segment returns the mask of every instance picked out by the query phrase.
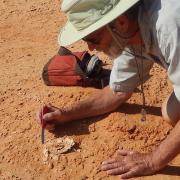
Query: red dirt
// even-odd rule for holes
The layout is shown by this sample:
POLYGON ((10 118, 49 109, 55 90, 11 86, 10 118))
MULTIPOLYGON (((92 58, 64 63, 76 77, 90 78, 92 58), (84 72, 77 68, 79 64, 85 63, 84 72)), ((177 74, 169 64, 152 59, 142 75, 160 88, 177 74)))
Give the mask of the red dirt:
MULTIPOLYGON (((93 88, 69 87, 48 87, 44 85, 41 76, 42 68, 49 58, 55 54, 58 49, 57 36, 66 19, 63 14, 58 10, 60 6, 59 1, 41 0, 37 1, 33 0, 2 0, 0 3, 0 57, 1 61, 0 74, 0 109, 1 113, 0 122, 0 173, 1 179, 29 179, 74 180, 93 179, 98 180, 103 179, 119 179, 116 177, 108 177, 105 172, 99 170, 100 163, 111 156, 120 145, 125 149, 130 149, 137 150, 141 152, 148 152, 161 143, 171 131, 172 127, 162 120, 160 110, 161 105, 166 96, 170 93, 172 89, 170 84, 167 80, 167 75, 160 67, 155 66, 150 73, 154 76, 145 84, 145 90, 148 114, 145 122, 140 122, 141 98, 140 93, 135 93, 133 97, 124 105, 115 112, 98 117, 86 119, 58 127, 55 135, 59 137, 67 136, 74 139, 80 152, 71 152, 60 156, 59 160, 52 160, 49 165, 43 164, 42 155, 42 148, 40 136, 41 129, 35 121, 37 111, 43 102, 52 104, 58 107, 69 106, 82 100, 89 96, 97 90, 93 88)), ((138 179, 160 179, 164 180, 179 179, 178 172, 180 172, 180 158, 179 156, 169 164, 176 166, 164 171, 160 174, 149 177, 143 177, 138 179)), ((81 42, 69 47, 72 50, 83 50, 88 48, 81 42)), ((112 61, 102 54, 96 53, 107 63, 112 64, 112 61)), ((53 134, 46 132, 44 137, 47 139, 54 138, 53 134)))

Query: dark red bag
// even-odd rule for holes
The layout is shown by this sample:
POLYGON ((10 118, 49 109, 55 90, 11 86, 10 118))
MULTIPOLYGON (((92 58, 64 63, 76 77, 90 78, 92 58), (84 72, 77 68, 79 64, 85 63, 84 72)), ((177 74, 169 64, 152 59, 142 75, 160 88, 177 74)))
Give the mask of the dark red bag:
POLYGON ((90 55, 87 51, 79 52, 72 52, 67 49, 63 47, 61 47, 57 55, 50 59, 50 61, 44 66, 42 76, 44 81, 46 85, 51 86, 96 86, 101 84, 102 78, 102 61, 97 58, 99 57, 92 55, 90 55))

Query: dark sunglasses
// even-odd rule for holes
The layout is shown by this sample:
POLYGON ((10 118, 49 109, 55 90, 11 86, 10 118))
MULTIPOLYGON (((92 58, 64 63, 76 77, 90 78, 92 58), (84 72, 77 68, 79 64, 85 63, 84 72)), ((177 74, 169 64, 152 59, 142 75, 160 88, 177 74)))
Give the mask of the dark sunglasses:
POLYGON ((87 43, 94 44, 94 45, 98 45, 99 43, 98 44, 97 39, 93 38, 95 39, 86 37, 81 39, 87 43))
POLYGON ((94 32, 87 36, 81 39, 84 41, 91 44, 98 45, 100 42, 102 38, 101 34, 102 32, 101 28, 100 30, 98 30, 95 32, 94 32))

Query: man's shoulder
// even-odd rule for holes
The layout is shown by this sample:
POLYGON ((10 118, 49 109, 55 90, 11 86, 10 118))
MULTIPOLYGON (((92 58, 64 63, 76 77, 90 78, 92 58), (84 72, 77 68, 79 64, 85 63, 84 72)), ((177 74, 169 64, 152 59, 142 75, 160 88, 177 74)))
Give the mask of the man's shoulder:
POLYGON ((148 16, 149 20, 153 27, 157 29, 157 30, 165 28, 166 31, 172 31, 175 27, 176 26, 180 26, 180 1, 178 0, 156 0, 150 1, 152 0, 146 0, 148 1, 144 1, 144 10, 147 11, 143 13, 146 13, 148 16))
POLYGON ((144 2, 143 9, 143 14, 141 14, 142 19, 147 19, 143 21, 145 22, 145 24, 149 27, 149 31, 151 31, 153 35, 157 37, 157 39, 159 42, 163 41, 163 42, 167 41, 167 40, 173 31, 177 29, 180 29, 180 0, 146 0, 142 2, 144 2))
POLYGON ((179 33, 180 25, 180 1, 178 0, 154 0, 155 2, 151 3, 154 5, 150 8, 155 7, 156 3, 160 3, 153 9, 155 10, 151 9, 151 15, 150 19, 151 23, 151 30, 154 44, 155 42, 155 48, 157 42, 159 49, 160 47, 161 52, 163 55, 167 63, 170 63, 169 58, 169 54, 172 50, 173 49, 169 49, 177 46, 176 42, 178 41, 174 40, 180 37, 177 34, 178 31, 179 33))

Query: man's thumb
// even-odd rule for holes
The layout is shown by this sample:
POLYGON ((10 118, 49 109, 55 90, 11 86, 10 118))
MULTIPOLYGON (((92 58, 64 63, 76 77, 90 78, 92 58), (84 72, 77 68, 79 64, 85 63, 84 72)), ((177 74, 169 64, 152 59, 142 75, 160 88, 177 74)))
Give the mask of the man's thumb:
POLYGON ((46 113, 43 117, 43 119, 46 121, 50 121, 58 119, 57 118, 57 112, 56 111, 54 112, 46 113))

